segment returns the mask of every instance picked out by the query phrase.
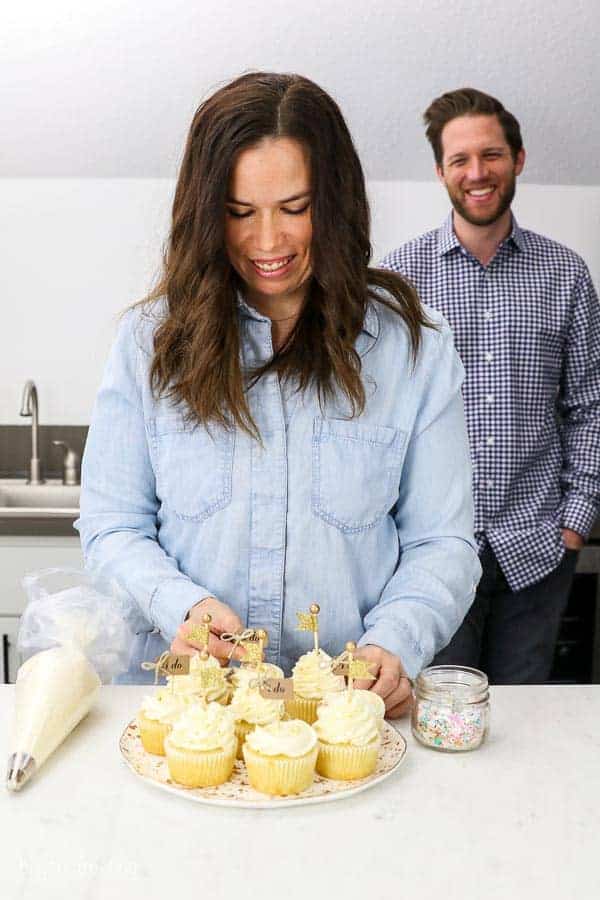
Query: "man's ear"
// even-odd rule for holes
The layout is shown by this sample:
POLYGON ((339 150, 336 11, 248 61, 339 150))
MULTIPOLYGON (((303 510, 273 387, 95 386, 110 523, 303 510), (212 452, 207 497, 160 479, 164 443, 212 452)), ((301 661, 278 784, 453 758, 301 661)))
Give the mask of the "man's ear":
POLYGON ((445 181, 442 167, 436 163, 435 168, 436 175, 439 181, 443 184, 445 184, 445 181))
POLYGON ((526 156, 525 148, 521 148, 518 152, 515 161, 515 173, 517 176, 520 175, 523 170, 525 162, 526 156))

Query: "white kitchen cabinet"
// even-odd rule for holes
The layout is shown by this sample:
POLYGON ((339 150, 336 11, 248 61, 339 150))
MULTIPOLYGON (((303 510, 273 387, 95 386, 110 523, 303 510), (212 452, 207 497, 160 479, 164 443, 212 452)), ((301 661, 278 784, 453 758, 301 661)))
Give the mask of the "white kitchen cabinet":
POLYGON ((0 684, 14 683, 16 677, 16 673, 20 663, 17 652, 17 638, 19 623, 19 617, 13 616, 0 616, 0 684))
POLYGON ((83 569, 83 557, 78 536, 69 537, 1 536, 0 541, 0 641, 0 683, 4 682, 8 673, 8 680, 13 682, 18 666, 16 640, 20 616, 27 602, 27 597, 22 586, 22 579, 26 574, 48 568, 65 567, 83 569))

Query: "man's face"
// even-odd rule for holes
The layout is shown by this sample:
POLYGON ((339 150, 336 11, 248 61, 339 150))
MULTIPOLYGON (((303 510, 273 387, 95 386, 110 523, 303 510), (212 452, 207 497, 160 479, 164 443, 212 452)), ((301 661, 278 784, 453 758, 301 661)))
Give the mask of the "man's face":
POLYGON ((514 159, 501 125, 496 115, 458 116, 446 124, 442 131, 441 138, 443 155, 441 166, 436 166, 437 175, 446 188, 454 209, 470 224, 478 226, 487 226, 498 220, 510 206, 515 193, 516 179, 523 169, 526 151, 521 150, 514 159))

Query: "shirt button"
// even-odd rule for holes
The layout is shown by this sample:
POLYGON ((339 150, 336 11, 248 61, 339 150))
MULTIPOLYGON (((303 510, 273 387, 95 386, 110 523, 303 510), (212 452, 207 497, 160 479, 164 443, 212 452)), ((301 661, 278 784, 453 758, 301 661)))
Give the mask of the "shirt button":
POLYGON ((491 320, 492 316, 493 315, 491 310, 485 310, 483 315, 485 320, 487 321, 491 320))
POLYGON ((493 436, 489 436, 486 438, 486 442, 488 446, 493 446, 495 442, 495 438, 493 436))
POLYGON ((493 488, 494 484, 495 483, 491 480, 487 480, 486 485, 487 488, 489 489, 493 488))
POLYGON ((493 354, 490 352, 486 352, 485 355, 485 360, 486 362, 491 363, 493 360, 493 354))
POLYGON ((487 404, 492 404, 494 401, 494 395, 492 394, 487 394, 485 398, 486 405, 487 404))

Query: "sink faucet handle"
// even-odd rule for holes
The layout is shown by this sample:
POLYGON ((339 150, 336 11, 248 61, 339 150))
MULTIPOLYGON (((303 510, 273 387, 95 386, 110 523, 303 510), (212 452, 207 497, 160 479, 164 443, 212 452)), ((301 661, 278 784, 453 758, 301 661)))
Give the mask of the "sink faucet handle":
POLYGON ((53 440, 52 443, 55 446, 62 447, 64 452, 63 459, 63 484, 68 485, 80 485, 80 457, 65 441, 57 440, 53 440))

